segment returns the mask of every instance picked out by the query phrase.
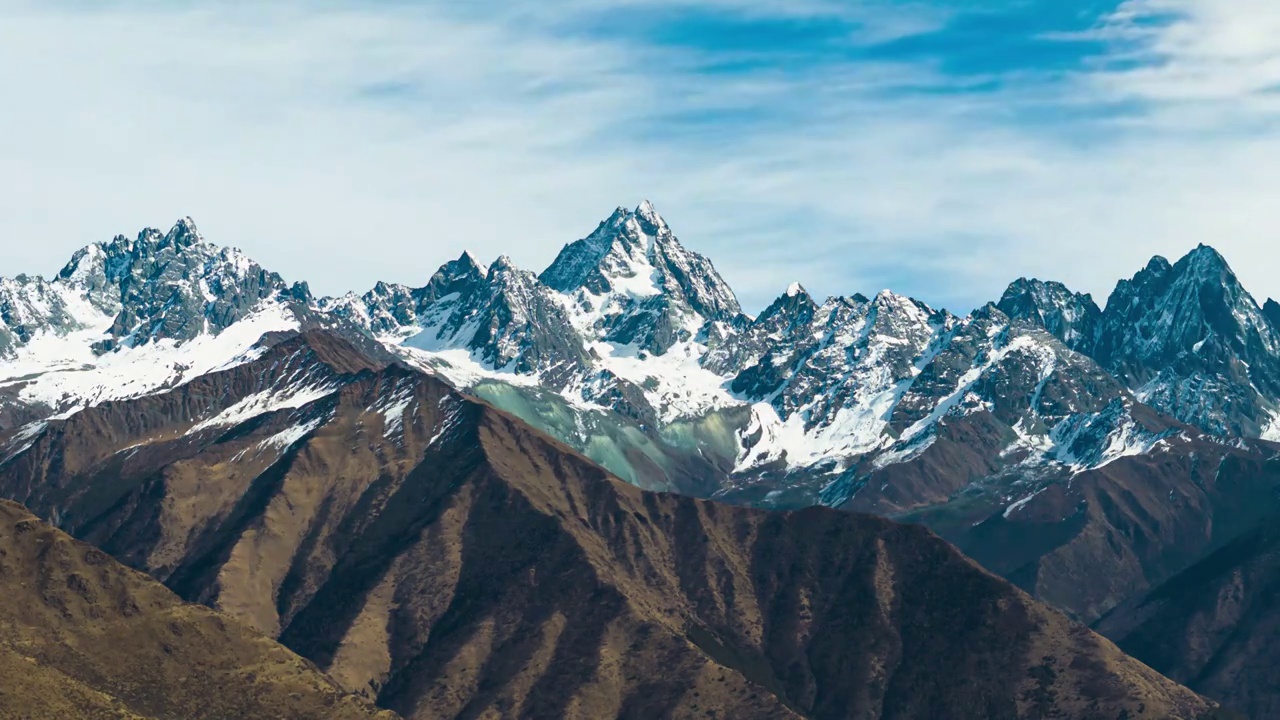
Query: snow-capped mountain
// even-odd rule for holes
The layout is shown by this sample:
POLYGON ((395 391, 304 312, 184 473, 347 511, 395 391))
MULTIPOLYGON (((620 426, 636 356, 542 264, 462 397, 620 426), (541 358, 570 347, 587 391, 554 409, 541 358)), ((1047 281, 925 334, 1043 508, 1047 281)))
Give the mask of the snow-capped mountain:
POLYGON ((1217 251, 1202 245, 1174 264, 1158 256, 1131 279, 1120 281, 1103 311, 1097 312, 1088 296, 1075 295, 1058 284, 1022 280, 1011 286, 1000 306, 1013 317, 1038 324, 1096 360, 1149 405, 1214 434, 1280 438, 1280 333, 1270 311, 1258 306, 1217 251))
POLYGON ((1141 272, 1118 285, 1104 312, 1093 354, 1116 375, 1130 384, 1145 402, 1213 433, 1257 436, 1265 432, 1280 406, 1280 335, 1236 277, 1223 257, 1210 247, 1201 246, 1173 265, 1158 257, 1141 272))
POLYGON ((468 296, 484 283, 488 271, 467 252, 460 257, 445 264, 433 275, 427 285, 420 288, 410 288, 403 285, 380 282, 370 291, 361 296, 351 293, 339 298, 320 300, 322 309, 353 321, 376 336, 415 334, 424 326, 434 324, 429 315, 439 316, 443 304, 468 296))
MULTIPOLYGON (((796 282, 755 319, 743 314, 732 290, 706 257, 684 248, 651 203, 618 210, 536 276, 504 257, 485 267, 468 253, 444 265, 420 288, 380 283, 364 294, 314 300, 304 284, 290 285, 236 251, 205 243, 189 218, 165 234, 152 230, 84 248, 52 281, 23 276, 0 282, 0 389, 16 424, 15 405, 56 412, 177 383, 247 356, 260 335, 327 324, 349 335, 373 338, 405 361, 484 394, 634 480, 681 489, 677 476, 708 475, 698 486, 743 501, 846 504, 856 495, 881 504, 867 483, 887 467, 916 460, 967 416, 988 417, 991 449, 981 455, 981 476, 1017 471, 1044 475, 1077 472, 1149 444, 1135 439, 1132 409, 1142 402, 1211 433, 1260 437, 1280 432, 1274 420, 1280 391, 1280 334, 1214 250, 1201 247, 1174 265, 1158 257, 1133 279, 1121 282, 1105 309, 1058 283, 1023 278, 1012 284, 999 302, 962 317, 891 292, 816 300, 796 282)), ((886 503, 902 510, 927 501, 928 493, 910 493, 886 503)))
POLYGON ((296 331, 309 321, 311 298, 305 284, 287 285, 279 275, 265 270, 239 251, 204 242, 190 218, 179 221, 168 233, 146 228, 134 240, 123 236, 84 248, 51 280, 20 275, 0 283, 0 417, 25 418, 26 413, 63 412, 90 404, 146 392, 209 372, 248 351, 266 333, 296 331))
POLYGON ((890 501, 867 489, 869 479, 889 466, 916 461, 963 418, 978 415, 990 419, 977 478, 1015 472, 1046 477, 1066 476, 1151 447, 1162 434, 1182 429, 1132 419, 1147 390, 1130 376, 1095 360, 1104 330, 1112 334, 1125 323, 1059 283, 1021 279, 999 301, 962 318, 892 292, 815 300, 797 282, 755 319, 743 315, 731 290, 706 258, 683 248, 664 219, 648 201, 632 211, 620 208, 583 239, 569 244, 536 280, 503 258, 485 272, 468 256, 444 266, 423 290, 381 286, 365 295, 320 304, 355 319, 412 363, 435 370, 515 411, 628 478, 653 484, 655 473, 675 483, 692 453, 712 468, 719 497, 747 502, 847 505, 856 494, 872 508, 905 510, 930 501, 930 492, 908 493, 890 501), (638 432, 621 439, 599 430, 610 423, 628 425, 638 432))
POLYGON ((650 202, 646 201, 633 212, 620 207, 589 236, 566 246, 539 278, 544 285, 566 296, 576 325, 589 339, 636 347, 659 356, 679 343, 720 331, 710 326, 734 323, 742 313, 736 297, 706 257, 685 249, 650 202))
MULTIPOLYGON (((235 251, 204 242, 188 219, 164 234, 154 230, 85 248, 52 280, 21 276, 0 283, 0 464, 82 408, 154 394, 259 361, 285 336, 326 328, 383 366, 397 362, 426 370, 528 422, 641 487, 769 507, 832 506, 920 520, 1035 593, 1089 619, 1178 569, 1168 553, 1187 560, 1279 497, 1262 468, 1276 452, 1253 438, 1280 438, 1280 343, 1275 302, 1259 308, 1215 251, 1201 247, 1175 264, 1160 258, 1119 286, 1104 309, 1059 283, 1021 278, 1001 298, 962 317, 892 292, 817 299, 795 282, 756 318, 747 317, 710 260, 683 247, 667 223, 648 202, 633 210, 618 210, 536 275, 503 256, 486 267, 468 254, 445 264, 420 287, 380 283, 365 294, 318 299, 235 251), (1118 578, 1142 567, 1137 586, 1073 589, 1083 566, 1110 568, 1118 578)), ((275 364, 280 375, 255 376, 243 399, 220 410, 236 418, 292 408, 331 386, 275 364)), ((402 399, 390 388, 376 406, 395 409, 402 399)))

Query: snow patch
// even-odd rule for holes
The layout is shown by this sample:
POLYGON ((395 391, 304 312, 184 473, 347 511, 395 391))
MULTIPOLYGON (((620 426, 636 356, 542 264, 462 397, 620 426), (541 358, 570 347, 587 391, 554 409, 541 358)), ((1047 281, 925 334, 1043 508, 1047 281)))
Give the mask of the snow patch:
POLYGON ((205 420, 192 427, 187 433, 196 433, 210 428, 234 426, 265 414, 282 410, 299 408, 330 395, 336 390, 332 387, 318 386, 283 391, 265 391, 247 397, 213 417, 205 420))
POLYGON ((326 422, 328 418, 320 417, 307 422, 297 424, 262 441, 261 446, 283 450, 287 450, 313 432, 326 422))
POLYGON ((276 301, 269 301, 245 318, 215 335, 206 334, 182 343, 167 339, 96 355, 91 346, 104 337, 114 320, 100 313, 93 327, 65 334, 42 333, 20 348, 13 359, 0 362, 0 388, 16 388, 19 401, 46 405, 58 412, 58 417, 66 417, 81 409, 108 401, 141 396, 161 388, 179 385, 205 374, 230 367, 253 359, 252 348, 265 333, 298 330, 298 321, 288 307, 276 301))
POLYGON ((1011 504, 1006 508, 1002 516, 1007 519, 1016 512, 1030 502, 1047 488, 1043 488, 1034 493, 1011 504))

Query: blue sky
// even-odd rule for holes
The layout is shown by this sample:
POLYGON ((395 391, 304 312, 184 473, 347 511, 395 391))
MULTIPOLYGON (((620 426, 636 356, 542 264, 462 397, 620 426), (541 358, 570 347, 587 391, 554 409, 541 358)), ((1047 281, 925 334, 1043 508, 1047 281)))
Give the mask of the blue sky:
POLYGON ((817 295, 871 293, 887 287, 960 312, 997 297, 1009 281, 1021 275, 1056 278, 1101 297, 1155 253, 1176 257, 1203 241, 1222 249, 1258 299, 1280 292, 1280 14, 1273 0, 903 0, 765 0, 357 1, 233 3, 186 0, 5 0, 0 3, 0 86, 8 111, 0 115, 0 185, 8 212, 0 214, 0 275, 54 271, 78 246, 191 214, 211 241, 239 246, 269 267, 329 294, 366 288, 379 279, 421 284, 440 263, 468 248, 485 258, 507 253, 526 268, 542 269, 563 244, 586 234, 616 206, 652 199, 688 246, 710 255, 751 309, 759 309, 796 279, 817 295))

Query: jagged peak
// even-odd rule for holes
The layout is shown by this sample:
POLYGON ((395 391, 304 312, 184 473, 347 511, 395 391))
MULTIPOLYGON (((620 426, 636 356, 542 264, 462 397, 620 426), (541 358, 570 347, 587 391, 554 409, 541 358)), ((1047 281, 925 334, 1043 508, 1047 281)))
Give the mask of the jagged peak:
POLYGON ((1263 314, 1278 332, 1280 332, 1280 303, 1273 299, 1268 298, 1262 308, 1263 314))
POLYGON ((1062 282, 1053 280, 1042 280, 1035 278, 1024 277, 1019 278, 1010 284, 1002 297, 1001 302, 1022 295, 1029 295, 1038 300, 1050 295, 1055 296, 1092 300, 1091 294, 1074 292, 1062 282))
POLYGON ((816 310, 818 305, 804 288, 797 283, 793 283, 785 292, 774 300, 755 320, 762 321, 781 314, 789 315, 816 310))
POLYGON ((984 305, 972 311, 969 316, 969 320, 978 320, 993 321, 999 323, 1005 323, 1009 321, 1009 316, 1001 309, 997 303, 989 302, 984 305))
POLYGON ((481 276, 488 274, 488 267, 477 259, 475 255, 468 250, 465 250, 454 263, 461 266, 470 268, 475 270, 481 276))
POLYGON ((375 296, 387 296, 399 294, 404 294, 408 292, 408 288, 402 284, 383 281, 376 282, 370 293, 375 296))
POLYGON ((1234 278, 1234 274, 1224 256, 1212 247, 1204 244, 1200 244, 1195 248, 1186 254, 1172 266, 1173 271, 1182 274, 1191 273, 1207 279, 1217 279, 1224 273, 1234 278))
POLYGON ((1213 247, 1203 243, 1199 243, 1197 247, 1188 253, 1186 257, 1194 261, 1209 262, 1220 264, 1227 264, 1223 255, 1213 247))
POLYGON ((903 308, 923 311, 930 314, 933 310, 925 304, 917 300, 906 295, 900 294, 889 289, 884 289, 879 292, 872 298, 871 303, 874 307, 885 308, 903 308))
POLYGON ((1165 256, 1157 255, 1152 257, 1144 269, 1145 272, 1157 274, 1161 275, 1171 270, 1173 265, 1165 256))
POLYGON ((542 287, 535 274, 519 267, 510 256, 504 254, 500 256, 489 266, 488 271, 484 277, 484 282, 489 285, 502 287, 508 290, 515 288, 527 288, 531 290, 535 290, 542 287))
POLYGON ((1064 342, 1077 349, 1083 348, 1092 340, 1095 324, 1102 312, 1090 294, 1073 292, 1062 282, 1023 278, 1012 282, 995 307, 1012 319, 1032 322, 1041 326, 1064 342))
POLYGON ((179 248, 186 248, 204 241, 193 219, 188 216, 178 220, 164 238, 164 242, 179 248))
POLYGON ((311 304, 315 299, 308 282, 304 281, 296 281, 289 287, 289 294, 291 298, 300 302, 311 304))
POLYGON ((667 224, 658 212, 650 200, 646 199, 636 208, 634 215, 640 220, 642 227, 648 235, 657 235, 668 229, 667 224))

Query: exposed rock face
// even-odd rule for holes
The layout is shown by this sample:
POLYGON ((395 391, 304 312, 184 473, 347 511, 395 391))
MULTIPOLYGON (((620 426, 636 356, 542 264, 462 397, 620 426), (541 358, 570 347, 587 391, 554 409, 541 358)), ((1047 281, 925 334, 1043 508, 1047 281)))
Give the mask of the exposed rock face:
POLYGON ((16 718, 148 718, 171 720, 280 717, 320 719, 393 718, 392 714, 346 693, 310 663, 231 618, 197 605, 186 604, 150 577, 124 567, 98 549, 88 546, 45 524, 18 505, 0 499, 0 711, 0 716, 16 718))
POLYGON ((1158 257, 1132 279, 1120 283, 1108 302, 1092 355, 1135 390, 1144 401, 1180 419, 1218 434, 1257 437, 1265 432, 1275 413, 1280 395, 1280 336, 1216 250, 1202 246, 1172 265, 1158 257))
POLYGON ((1098 326, 1102 312, 1089 294, 1073 293, 1061 283, 1022 278, 1010 285, 997 305, 1000 310, 1012 318, 1031 322, 1044 328, 1073 350, 1089 353, 1095 341, 1098 326))
MULTIPOLYGON (((533 275, 514 266, 508 258, 502 256, 489 268, 485 277, 465 295, 455 292, 445 296, 445 301, 427 311, 430 322, 406 342, 409 346, 425 350, 466 349, 483 365, 523 375, 536 375, 548 386, 561 389, 571 380, 585 374, 586 352, 560 303, 533 275)), ((470 285, 470 278, 464 275, 460 290, 470 285)))
POLYGON ((460 258, 445 264, 433 275, 427 285, 420 288, 410 288, 399 284, 379 283, 363 296, 348 295, 341 298, 321 300, 321 308, 345 318, 366 329, 376 336, 416 334, 421 326, 432 325, 433 316, 442 315, 442 306, 451 306, 468 297, 484 283, 487 272, 469 253, 464 253, 460 258))
POLYGON ((1099 622, 1099 628, 1148 665, 1217 699, 1252 718, 1276 717, 1280 712, 1280 691, 1275 684, 1275 669, 1280 661, 1280 609, 1274 600, 1280 584, 1280 525, 1273 515, 1213 554, 1161 585, 1140 601, 1119 609, 1099 622))
POLYGON ((132 241, 120 235, 111 242, 92 245, 76 254, 54 281, 83 292, 94 307, 115 316, 103 347, 109 349, 113 343, 141 344, 159 339, 188 340, 210 330, 221 330, 248 315, 262 300, 284 294, 289 289, 279 275, 266 271, 236 250, 221 248, 205 243, 190 218, 178 222, 166 235, 149 228, 132 241))
POLYGON ((1269 298, 1265 303, 1263 307, 1263 312, 1275 330, 1280 331, 1280 304, 1273 299, 1269 298))
POLYGON ((756 318, 749 323, 743 332, 730 335, 723 343, 709 349, 701 360, 702 365, 722 376, 740 372, 769 354, 779 357, 792 357, 798 353, 800 345, 806 343, 805 333, 809 330, 820 307, 800 284, 793 284, 786 293, 778 298, 756 318))
POLYGON ((254 360, 156 395, 97 406, 50 424, 0 463, 0 489, 169 585, 186 598, 207 603, 279 638, 342 683, 411 718, 462 717, 813 717, 1198 717, 1212 705, 1124 656, 1114 646, 983 571, 925 529, 826 509, 774 513, 642 492, 515 419, 414 370, 369 359, 333 335, 312 334, 280 342, 254 360))

